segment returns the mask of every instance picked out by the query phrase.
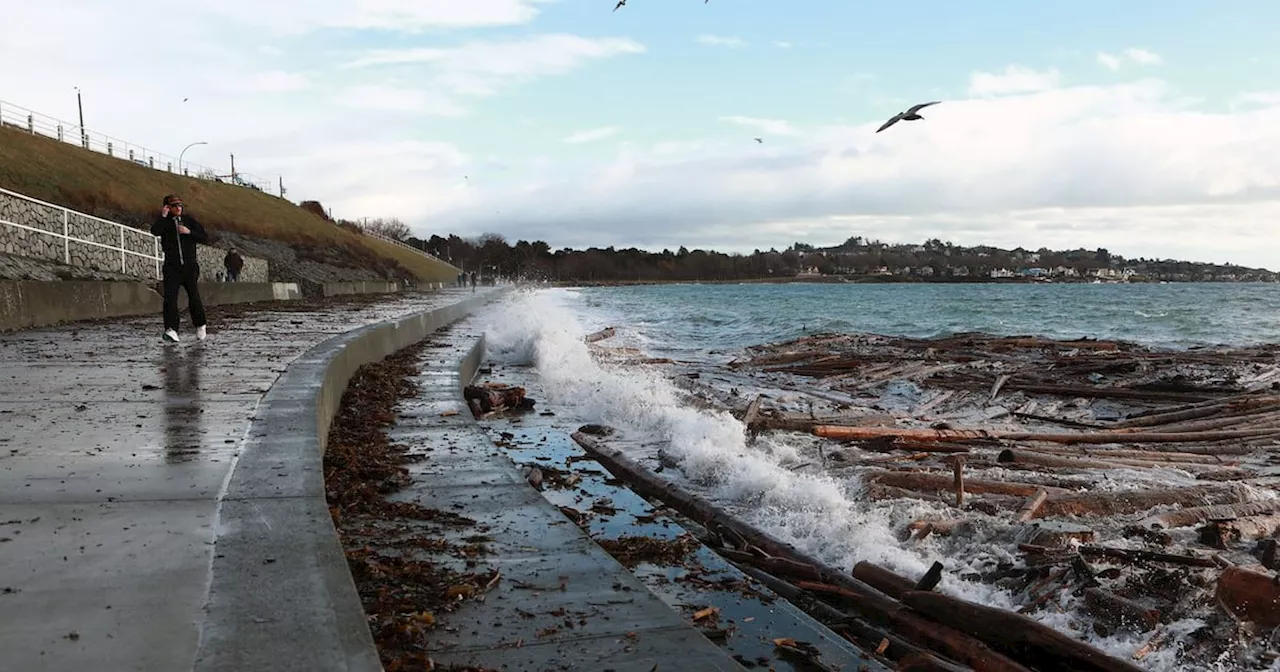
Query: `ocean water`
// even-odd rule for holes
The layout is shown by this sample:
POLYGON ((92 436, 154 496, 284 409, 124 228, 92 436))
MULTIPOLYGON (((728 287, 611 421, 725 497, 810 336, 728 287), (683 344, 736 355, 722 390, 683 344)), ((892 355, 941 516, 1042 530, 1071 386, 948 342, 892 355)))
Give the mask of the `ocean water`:
MULTIPOLYGON (((826 472, 804 466, 816 461, 817 439, 803 435, 766 435, 749 444, 740 422, 727 413, 688 406, 675 380, 686 368, 622 366, 593 356, 582 336, 608 325, 619 333, 600 345, 633 347, 651 356, 669 357, 712 373, 747 347, 820 332, 859 331, 923 337, 970 331, 1072 338, 1115 338, 1174 348, 1280 341, 1280 285, 1206 284, 1132 285, 680 285, 566 289, 522 289, 511 294, 485 318, 488 355, 495 360, 534 367, 543 396, 539 404, 575 421, 611 424, 644 441, 633 446, 637 458, 649 462, 660 450, 679 467, 663 472, 763 528, 842 568, 867 559, 911 576, 921 576, 935 559, 943 562, 949 572, 938 590, 988 604, 1012 607, 1012 597, 998 587, 955 577, 1019 559, 1009 539, 1010 522, 994 518, 981 523, 973 533, 903 544, 898 533, 913 519, 952 517, 946 509, 924 501, 868 501, 855 471, 826 472)), ((1147 635, 1099 637, 1086 625, 1072 622, 1070 596, 1063 592, 1063 612, 1041 611, 1036 618, 1126 659, 1151 637, 1147 635)), ((1160 672, 1187 669, 1178 656, 1178 640, 1202 625, 1194 617, 1171 625, 1169 643, 1140 662, 1143 667, 1160 672)), ((1174 486, 1195 482, 1189 473, 1172 471, 1154 476, 1174 486)), ((1231 657, 1212 669, 1242 669, 1231 657)), ((1256 498, 1275 497, 1276 493, 1259 491, 1256 498)))

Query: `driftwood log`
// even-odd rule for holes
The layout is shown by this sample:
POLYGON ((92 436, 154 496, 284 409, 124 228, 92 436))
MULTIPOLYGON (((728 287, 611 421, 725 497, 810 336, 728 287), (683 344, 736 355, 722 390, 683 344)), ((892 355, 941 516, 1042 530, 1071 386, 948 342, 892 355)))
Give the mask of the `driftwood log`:
MULTIPOLYGON (((930 649, 981 672, 1029 672, 1030 668, 995 648, 1008 640, 1008 633, 995 637, 989 642, 951 623, 931 618, 852 576, 830 567, 796 548, 731 516, 707 501, 649 472, 618 450, 608 447, 599 437, 579 431, 573 434, 573 439, 613 474, 625 480, 640 494, 658 499, 713 530, 724 529, 729 535, 774 557, 793 561, 776 565, 784 571, 799 564, 815 568, 823 581, 795 581, 796 588, 838 599, 869 622, 889 628, 899 636, 918 646, 930 649)), ((1068 649, 1070 660, 1102 661, 1102 666, 1076 669, 1122 670, 1137 669, 1086 644, 1058 635, 1076 646, 1068 649)), ((976 609, 1017 616, 1001 610, 982 607, 953 598, 946 598, 952 602, 976 609)), ((1025 636, 1038 641, 1049 637, 1036 631, 1025 636)), ((912 589, 904 597, 936 594, 912 589)), ((1017 617, 1041 629, 1047 628, 1025 618, 1017 617)))
POLYGON ((1216 587, 1215 596, 1220 605, 1241 619, 1253 622, 1264 628, 1272 628, 1280 626, 1280 579, 1275 574, 1241 566, 1226 568, 1220 576, 1216 587))
POLYGON ((1139 434, 1124 432, 1041 433, 1025 431, 996 431, 980 429, 945 429, 878 427, 857 427, 830 425, 820 425, 813 428, 813 434, 821 437, 848 441, 873 439, 883 437, 893 437, 916 441, 971 441, 975 440, 1036 441, 1065 444, 1160 443, 1189 443, 1248 438, 1274 434, 1277 430, 1268 428, 1217 431, 1160 433, 1156 432, 1139 434))

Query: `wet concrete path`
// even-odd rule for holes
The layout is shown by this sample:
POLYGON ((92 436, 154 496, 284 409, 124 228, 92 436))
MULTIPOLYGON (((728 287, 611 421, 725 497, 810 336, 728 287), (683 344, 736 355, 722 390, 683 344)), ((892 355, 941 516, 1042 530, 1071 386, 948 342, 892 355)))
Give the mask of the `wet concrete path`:
POLYGON ((437 293, 357 297, 318 305, 301 303, 211 310, 209 340, 161 344, 159 316, 65 326, 0 334, 0 648, 4 670, 181 670, 193 667, 209 581, 217 501, 259 400, 290 362, 326 338, 365 325, 453 303, 474 296, 470 291, 449 289, 437 293))
POLYGON ((475 319, 462 321, 432 340, 442 346, 424 350, 417 398, 402 403, 388 437, 424 458, 410 467, 414 483, 394 496, 434 509, 461 514, 480 526, 438 531, 451 546, 482 540, 486 552, 473 559, 422 550, 433 562, 454 564, 459 571, 471 562, 500 571, 501 579, 480 601, 472 600, 438 619, 441 626, 427 632, 429 650, 435 662, 522 671, 562 670, 648 672, 655 670, 743 670, 743 666, 690 625, 525 481, 509 458, 471 417, 459 394, 458 365, 480 335, 475 319))

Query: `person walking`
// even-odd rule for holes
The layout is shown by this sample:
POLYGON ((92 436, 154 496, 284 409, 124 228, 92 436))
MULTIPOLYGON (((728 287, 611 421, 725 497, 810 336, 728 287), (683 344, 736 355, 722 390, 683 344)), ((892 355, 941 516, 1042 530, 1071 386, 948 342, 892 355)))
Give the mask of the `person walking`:
POLYGON ((231 247, 224 258, 223 262, 226 272, 226 280, 229 282, 237 282, 245 261, 238 253, 235 247, 231 247))
POLYGON ((473 294, 476 290, 477 280, 477 274, 474 270, 470 274, 470 283, 473 294))
POLYGON ((198 285, 200 271, 197 255, 197 243, 208 243, 208 236, 202 225, 193 217, 184 214, 182 199, 175 195, 164 196, 160 217, 155 220, 151 227, 151 233, 159 237, 163 253, 162 282, 164 331, 163 340, 167 343, 177 343, 180 318, 178 307, 179 289, 186 289, 191 317, 197 339, 202 340, 206 337, 206 316, 198 285))

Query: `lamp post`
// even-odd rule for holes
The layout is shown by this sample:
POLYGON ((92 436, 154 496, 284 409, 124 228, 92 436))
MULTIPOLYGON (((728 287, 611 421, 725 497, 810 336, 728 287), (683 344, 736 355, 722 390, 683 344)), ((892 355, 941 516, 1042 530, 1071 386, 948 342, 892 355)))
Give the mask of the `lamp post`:
POLYGON ((184 175, 186 174, 183 169, 183 156, 187 150, 194 146, 201 145, 207 145, 207 142, 193 142, 186 147, 180 152, 179 161, 179 173, 184 175))
POLYGON ((87 148, 87 134, 84 127, 82 100, 80 89, 77 87, 73 87, 77 93, 77 102, 79 117, 80 134, 81 138, 81 144, 87 148))

